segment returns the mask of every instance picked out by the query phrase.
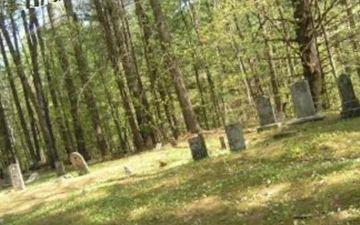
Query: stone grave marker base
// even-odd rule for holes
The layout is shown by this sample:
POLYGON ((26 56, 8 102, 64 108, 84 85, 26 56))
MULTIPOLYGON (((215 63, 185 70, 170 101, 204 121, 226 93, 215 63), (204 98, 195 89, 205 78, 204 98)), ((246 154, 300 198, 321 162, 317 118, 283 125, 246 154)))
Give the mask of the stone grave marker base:
POLYGON ((281 123, 273 123, 275 124, 264 125, 266 126, 261 126, 256 129, 258 133, 269 130, 274 129, 280 128, 281 127, 281 123))
POLYGON ((309 122, 319 121, 325 119, 326 116, 322 114, 316 114, 316 115, 300 118, 296 118, 291 120, 287 122, 287 125, 297 125, 309 122))

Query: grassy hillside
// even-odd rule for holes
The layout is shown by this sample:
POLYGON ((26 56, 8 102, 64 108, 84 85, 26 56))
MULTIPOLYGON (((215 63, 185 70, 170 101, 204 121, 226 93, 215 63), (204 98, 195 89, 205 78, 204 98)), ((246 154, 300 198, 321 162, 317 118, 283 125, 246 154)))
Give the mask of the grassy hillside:
POLYGON ((149 152, 124 159, 91 166, 92 173, 79 178, 74 172, 72 178, 64 179, 56 178, 54 174, 44 173, 41 180, 31 185, 23 192, 13 192, 6 190, 0 192, 0 216, 5 220, 5 224, 18 225, 70 225, 74 224, 89 225, 111 224, 132 225, 166 225, 195 224, 229 225, 248 224, 287 224, 291 225, 302 224, 326 225, 339 224, 360 224, 360 119, 341 121, 329 119, 323 121, 259 134, 247 132, 248 149, 236 155, 219 149, 218 136, 216 132, 207 135, 208 146, 211 151, 209 159, 197 163, 193 163, 185 140, 176 149, 166 145, 162 150, 149 152), (128 178, 124 173, 124 166, 130 167, 134 174, 128 178), (159 160, 166 162, 167 166, 163 168, 159 167, 159 160))

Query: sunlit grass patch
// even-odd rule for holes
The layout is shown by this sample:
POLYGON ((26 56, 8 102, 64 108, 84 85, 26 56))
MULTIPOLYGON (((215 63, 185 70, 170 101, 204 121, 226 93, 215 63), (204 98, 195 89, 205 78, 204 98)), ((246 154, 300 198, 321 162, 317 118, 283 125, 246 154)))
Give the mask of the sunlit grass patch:
POLYGON ((348 224, 355 225, 360 224, 360 151, 358 143, 360 139, 359 119, 345 121, 329 120, 257 134, 247 132, 248 149, 236 154, 221 150, 218 140, 219 132, 205 135, 211 158, 198 162, 193 162, 185 138, 177 147, 165 146, 160 150, 147 152, 123 159, 92 165, 90 174, 79 178, 74 172, 72 178, 61 181, 51 176, 33 185, 25 192, 0 193, 0 212, 7 224, 21 225, 30 224, 34 225, 53 224, 57 225, 84 224, 94 225, 107 224, 138 225, 222 224, 226 225, 235 224, 348 224), (129 177, 124 174, 124 166, 128 166, 134 174, 129 177), (281 138, 273 138, 278 132, 292 132, 281 138), (165 167, 159 167, 159 160, 168 163, 165 167))

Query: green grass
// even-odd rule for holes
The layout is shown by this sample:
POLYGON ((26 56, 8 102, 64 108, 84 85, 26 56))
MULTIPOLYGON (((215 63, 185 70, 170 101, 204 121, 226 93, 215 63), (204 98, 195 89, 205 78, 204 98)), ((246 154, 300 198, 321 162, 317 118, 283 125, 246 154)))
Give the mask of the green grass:
POLYGON ((8 225, 69 225, 73 224, 90 225, 110 224, 133 225, 154 225, 207 224, 211 225, 260 224, 309 224, 324 225, 351 224, 356 225, 360 224, 360 119, 342 121, 330 120, 289 128, 282 132, 292 132, 287 137, 275 138, 273 134, 280 131, 271 131, 259 134, 250 133, 246 135, 249 146, 247 150, 236 154, 218 150, 217 135, 208 135, 207 141, 211 154, 210 158, 196 163, 192 161, 186 142, 182 143, 176 148, 167 147, 163 150, 150 152, 120 160, 95 165, 91 167, 92 174, 82 177, 75 177, 60 184, 53 176, 47 175, 48 179, 30 186, 25 193, 0 193, 0 212, 8 225), (13 208, 6 211, 3 204, 15 207, 24 204, 31 204, 30 209, 22 210, 13 208), (132 177, 125 177, 123 173, 123 165, 129 166, 135 173, 132 177), (158 160, 166 161, 168 166, 162 169, 158 167, 158 160), (33 195, 43 197, 31 203, 33 195), (57 197, 65 192, 67 196, 57 197), (45 192, 50 194, 44 197, 45 192))

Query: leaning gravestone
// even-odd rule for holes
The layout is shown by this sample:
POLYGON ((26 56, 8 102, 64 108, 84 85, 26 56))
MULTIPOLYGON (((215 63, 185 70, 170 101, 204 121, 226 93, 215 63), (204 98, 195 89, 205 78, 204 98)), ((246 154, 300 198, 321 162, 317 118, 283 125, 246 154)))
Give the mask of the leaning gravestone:
POLYGON ((240 122, 239 122, 231 124, 227 125, 226 125, 225 129, 229 145, 231 151, 237 151, 241 150, 246 149, 246 145, 244 136, 242 126, 240 122))
POLYGON ((256 107, 260 125, 257 129, 258 132, 269 129, 279 127, 279 123, 277 123, 277 119, 276 119, 274 111, 269 98, 265 96, 260 96, 256 98, 256 107))
POLYGON ((324 119, 326 117, 323 115, 317 114, 311 93, 309 84, 307 80, 301 80, 292 85, 291 89, 291 93, 295 111, 297 119, 290 121, 289 124, 297 124, 324 119))
POLYGON ((157 142, 155 149, 156 151, 160 151, 162 147, 162 143, 160 141, 158 144, 157 142))
POLYGON ((348 75, 344 74, 343 74, 338 78, 338 82, 340 97, 341 97, 342 107, 341 118, 345 119, 348 118, 355 117, 359 117, 360 115, 360 105, 359 101, 356 96, 354 90, 351 79, 348 75))
POLYGON ((79 175, 82 175, 90 173, 88 166, 86 162, 81 154, 77 152, 74 152, 70 154, 70 159, 71 163, 75 168, 78 171, 79 175))
POLYGON ((200 134, 196 136, 191 138, 188 140, 192 155, 194 161, 198 161, 208 157, 208 153, 204 138, 202 134, 200 134))
POLYGON ((15 164, 12 164, 8 167, 11 183, 13 187, 17 190, 25 190, 25 184, 22 173, 20 167, 18 163, 13 163, 15 164))

